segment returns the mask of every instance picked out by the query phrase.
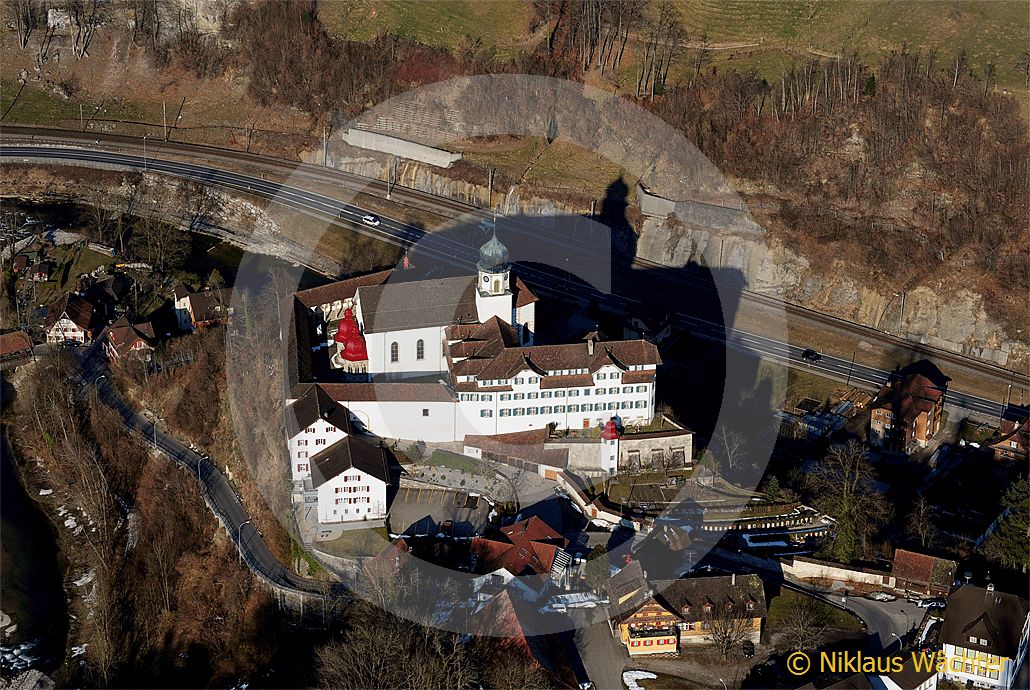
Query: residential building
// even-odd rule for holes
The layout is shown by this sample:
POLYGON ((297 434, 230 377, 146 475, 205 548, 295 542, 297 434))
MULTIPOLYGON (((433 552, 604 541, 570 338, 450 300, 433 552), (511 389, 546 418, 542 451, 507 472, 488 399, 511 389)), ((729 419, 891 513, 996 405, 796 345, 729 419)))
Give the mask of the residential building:
POLYGON ((57 344, 71 342, 82 344, 91 341, 98 326, 94 311, 94 306, 76 294, 68 292, 63 295, 49 306, 44 323, 48 343, 57 344))
POLYGON ((987 442, 994 454, 995 460, 1020 461, 1026 461, 1030 455, 1030 405, 1013 405, 1009 404, 1002 415, 997 434, 987 442))
POLYGON ((568 581, 571 555, 565 550, 570 542, 538 517, 534 516, 502 528, 499 535, 492 537, 474 537, 470 547, 470 571, 480 576, 474 583, 474 589, 478 590, 484 585, 498 582, 507 585, 515 578, 519 578, 519 588, 511 590, 523 596, 534 596, 540 593, 548 582, 564 586, 568 581))
POLYGON ((918 447, 926 448, 938 431, 944 416, 944 403, 949 379, 929 360, 921 360, 903 368, 899 367, 892 373, 872 403, 869 431, 869 443, 886 451, 909 453, 918 447))
POLYGON ((385 519, 388 511, 387 489, 390 484, 389 460, 388 451, 382 444, 349 435, 311 456, 310 485, 317 495, 317 515, 319 523, 328 523, 385 519))
POLYGON ((986 588, 965 584, 948 595, 939 641, 943 646, 947 666, 940 678, 968 686, 987 688, 1012 688, 1020 667, 1025 660, 1030 630, 1030 602, 1015 595, 999 592, 990 584, 986 588))
POLYGON ((290 454, 291 478, 297 490, 303 494, 305 501, 317 503, 318 522, 326 523, 384 519, 387 513, 387 489, 391 482, 388 452, 377 440, 358 435, 350 411, 331 398, 320 385, 309 384, 304 393, 289 405, 286 411, 287 443, 290 454))
POLYGON ((0 361, 8 361, 29 355, 32 351, 32 343, 30 337, 23 331, 18 330, 0 334, 0 361))
POLYGON ((27 279, 33 282, 46 282, 50 280, 51 273, 53 269, 49 262, 43 261, 35 264, 27 268, 25 274, 27 279))
POLYGON ((211 289, 193 293, 187 286, 179 284, 173 291, 174 308, 180 329, 189 332, 214 324, 227 322, 233 311, 231 304, 232 288, 211 289))
POLYGON ((13 258, 12 265, 12 271, 17 274, 26 270, 30 264, 29 256, 22 254, 18 254, 13 258))
POLYGON ((942 597, 947 595, 954 583, 958 564, 953 561, 897 548, 892 565, 892 573, 895 578, 895 588, 906 593, 930 597, 942 597))
POLYGON ((156 343, 156 338, 152 324, 148 322, 133 324, 123 315, 104 331, 103 343, 105 351, 110 361, 119 361, 128 355, 143 359, 149 359, 156 343))
POLYGON ((711 643, 713 628, 731 626, 739 638, 759 644, 762 622, 767 614, 763 583, 756 574, 709 577, 691 577, 652 582, 652 588, 639 587, 639 579, 632 572, 621 592, 609 588, 609 604, 614 611, 612 625, 630 656, 675 653, 681 645, 711 643))

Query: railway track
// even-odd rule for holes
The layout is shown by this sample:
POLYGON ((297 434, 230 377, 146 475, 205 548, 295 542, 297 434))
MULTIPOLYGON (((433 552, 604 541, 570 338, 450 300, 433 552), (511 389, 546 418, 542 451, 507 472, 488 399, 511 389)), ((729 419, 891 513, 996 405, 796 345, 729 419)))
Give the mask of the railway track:
MULTIPOLYGON (((405 187, 393 186, 391 190, 386 182, 348 172, 306 164, 254 153, 234 151, 205 145, 174 142, 155 141, 149 150, 154 153, 191 154, 203 156, 205 161, 220 160, 231 166, 246 162, 259 167, 321 184, 336 183, 353 192, 385 197, 389 190, 392 201, 450 220, 460 219, 475 221, 492 219, 492 211, 470 203, 437 196, 430 193, 405 187)), ((784 311, 788 315, 837 329, 869 340, 904 349, 944 362, 952 363, 1016 386, 1030 386, 1030 376, 979 359, 885 333, 872 328, 754 291, 738 288, 741 300, 756 305, 784 311)), ((96 133, 14 126, 4 128, 1 135, 40 144, 74 142, 89 147, 96 146, 96 133)), ((704 291, 708 300, 718 300, 718 294, 708 281, 699 279, 685 271, 671 278, 695 292, 704 291)), ((101 148, 119 145, 140 149, 140 139, 121 135, 101 135, 101 148)), ((667 270, 677 268, 626 254, 629 265, 642 270, 667 270)), ((505 227, 519 233, 537 229, 507 217, 505 227)), ((405 239, 392 236, 387 241, 409 247, 418 243, 418 239, 405 239)))

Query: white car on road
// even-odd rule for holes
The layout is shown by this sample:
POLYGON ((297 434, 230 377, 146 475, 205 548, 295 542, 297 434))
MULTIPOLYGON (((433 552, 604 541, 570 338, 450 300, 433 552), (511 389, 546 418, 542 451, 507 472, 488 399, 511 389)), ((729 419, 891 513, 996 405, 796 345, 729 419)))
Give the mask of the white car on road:
POLYGON ((371 214, 367 214, 362 217, 362 222, 367 225, 374 227, 378 227, 381 223, 380 219, 376 216, 371 214))

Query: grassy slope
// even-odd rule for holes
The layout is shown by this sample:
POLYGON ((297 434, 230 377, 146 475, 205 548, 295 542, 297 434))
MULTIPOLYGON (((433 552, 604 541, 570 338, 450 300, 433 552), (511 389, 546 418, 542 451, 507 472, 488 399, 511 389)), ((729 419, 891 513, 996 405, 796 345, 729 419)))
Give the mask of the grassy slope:
POLYGON ((367 40, 381 33, 397 33, 431 46, 453 48, 465 36, 479 37, 487 45, 495 47, 501 55, 514 53, 527 35, 531 11, 529 4, 518 0, 492 0, 488 2, 477 2, 473 0, 412 0, 396 1, 353 0, 349 2, 333 0, 320 2, 319 15, 329 31, 357 40, 367 40))
POLYGON ((716 57, 740 64, 752 62, 760 69, 782 63, 787 57, 783 48, 786 43, 792 52, 810 49, 832 53, 854 47, 869 62, 904 44, 925 51, 936 47, 940 62, 945 61, 961 48, 966 50, 975 71, 981 74, 988 61, 997 63, 999 85, 1018 88, 1024 85, 1016 60, 1026 47, 1026 37, 1030 28, 1030 14, 1022 2, 974 2, 965 0, 897 2, 845 2, 838 0, 802 0, 756 3, 745 0, 677 0, 684 24, 693 37, 705 32, 711 42, 759 42, 763 49, 744 59, 741 53, 730 61, 731 50, 716 57))

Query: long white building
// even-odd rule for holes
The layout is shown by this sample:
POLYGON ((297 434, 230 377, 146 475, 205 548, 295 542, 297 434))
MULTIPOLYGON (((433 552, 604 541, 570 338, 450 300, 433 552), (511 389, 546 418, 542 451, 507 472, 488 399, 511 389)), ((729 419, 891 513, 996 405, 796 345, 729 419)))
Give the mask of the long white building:
POLYGON ((506 247, 494 237, 481 247, 476 276, 404 281, 404 271, 376 273, 296 293, 294 301, 294 322, 288 345, 288 364, 296 398, 315 378, 328 397, 344 406, 365 429, 385 438, 439 442, 462 440, 466 435, 496 435, 548 427, 575 429, 599 427, 615 416, 627 425, 645 424, 655 417, 655 374, 661 361, 656 346, 644 340, 606 342, 596 337, 570 344, 536 345, 537 298, 512 271, 506 247))

